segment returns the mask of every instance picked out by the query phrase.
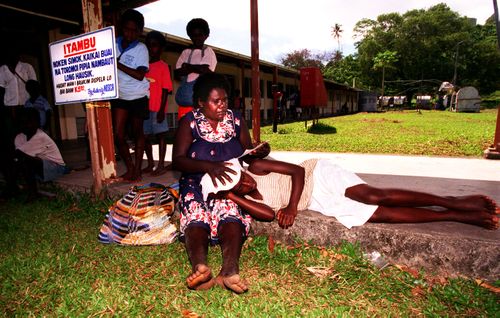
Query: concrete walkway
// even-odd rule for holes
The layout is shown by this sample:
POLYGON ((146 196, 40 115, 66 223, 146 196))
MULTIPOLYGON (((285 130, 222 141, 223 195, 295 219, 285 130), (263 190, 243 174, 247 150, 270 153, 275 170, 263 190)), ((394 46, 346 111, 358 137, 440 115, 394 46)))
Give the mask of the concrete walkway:
MULTIPOLYGON (((275 239, 290 243, 297 239, 314 242, 321 245, 338 244, 343 241, 358 242, 366 252, 378 251, 393 264, 401 264, 451 276, 462 275, 474 278, 481 278, 493 281, 500 279, 500 230, 490 231, 475 226, 450 222, 442 222, 415 224, 368 224, 348 230, 337 222, 334 218, 326 217, 314 211, 308 211, 299 215, 293 227, 286 230, 280 229, 275 222, 270 223, 254 222, 253 227, 254 234, 270 235, 275 239)), ((283 152, 271 152, 274 159, 297 163, 309 158, 327 158, 347 169, 355 172, 368 183, 375 186, 417 190, 446 196, 451 195, 456 196, 474 194, 486 194, 500 204, 500 161, 481 159, 355 154, 283 152)))
POLYGON ((347 169, 356 173, 391 175, 398 175, 469 180, 500 181, 500 160, 490 160, 470 158, 410 156, 361 154, 343 153, 301 152, 293 152, 273 151, 270 156, 276 159, 291 162, 298 163, 310 158, 326 158, 331 160, 347 169))
MULTIPOLYGON (((421 268, 433 272, 481 278, 493 281, 500 279, 500 230, 490 231, 474 226, 449 222, 442 222, 418 224, 369 224, 348 230, 342 226, 333 218, 324 216, 313 211, 307 211, 298 216, 293 227, 287 230, 280 229, 275 222, 271 223, 255 222, 252 227, 253 234, 270 235, 276 240, 290 243, 296 240, 307 241, 322 245, 337 244, 343 241, 358 242, 366 252, 378 251, 392 263, 421 268)), ((500 161, 481 159, 355 154, 286 152, 273 151, 270 157, 280 160, 297 163, 309 158, 328 158, 347 169, 355 172, 371 185, 382 187, 404 188, 444 195, 486 194, 500 203, 500 161)), ((92 174, 89 168, 65 176, 57 182, 62 186, 80 191, 90 191, 92 184, 92 174)), ((146 175, 140 184, 155 182, 166 184, 176 182, 180 174, 175 171, 169 171, 162 176, 153 178, 146 175)), ((133 184, 116 183, 109 186, 110 193, 120 195, 126 192, 133 184)), ((118 161, 118 174, 123 173, 123 165, 118 161)), ((167 161, 171 159, 171 146, 168 146, 167 161)), ((70 154, 63 151, 63 155, 66 159, 70 154)))

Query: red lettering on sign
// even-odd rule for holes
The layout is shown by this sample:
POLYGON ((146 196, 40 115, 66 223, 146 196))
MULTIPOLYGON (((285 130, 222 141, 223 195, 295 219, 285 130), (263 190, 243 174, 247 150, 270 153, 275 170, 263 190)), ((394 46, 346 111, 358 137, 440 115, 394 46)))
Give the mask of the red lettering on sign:
POLYGON ((91 52, 96 50, 96 41, 95 37, 89 37, 91 38, 86 38, 82 39, 72 42, 67 43, 63 45, 64 52, 64 56, 65 58, 80 54, 91 52))

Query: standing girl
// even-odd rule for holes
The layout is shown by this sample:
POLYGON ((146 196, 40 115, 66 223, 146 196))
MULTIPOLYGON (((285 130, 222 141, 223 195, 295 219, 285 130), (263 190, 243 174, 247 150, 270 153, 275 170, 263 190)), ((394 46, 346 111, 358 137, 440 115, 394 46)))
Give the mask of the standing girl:
POLYGON ((203 19, 197 18, 191 20, 186 27, 186 31, 192 42, 192 46, 184 50, 179 57, 176 64, 175 76, 182 79, 181 84, 176 93, 176 101, 179 107, 178 116, 179 120, 187 113, 193 109, 193 106, 197 106, 192 97, 194 84, 197 78, 202 74, 214 72, 217 64, 216 56, 213 50, 204 44, 210 33, 209 24, 203 19))

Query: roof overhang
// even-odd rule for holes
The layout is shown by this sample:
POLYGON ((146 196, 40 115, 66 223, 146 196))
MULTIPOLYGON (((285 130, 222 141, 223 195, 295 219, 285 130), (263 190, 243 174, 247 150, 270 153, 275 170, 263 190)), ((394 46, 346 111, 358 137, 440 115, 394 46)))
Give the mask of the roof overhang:
MULTIPOLYGON (((49 29, 55 26, 73 26, 80 27, 82 24, 82 0, 53 0, 49 1, 33 0, 3 0, 0 4, 0 17, 2 20, 3 29, 6 26, 20 28, 26 28, 27 23, 32 27, 42 27, 45 29, 49 29), (29 24, 26 19, 29 17, 29 24)), ((102 3, 103 16, 105 17, 124 10, 128 8, 136 8, 158 0, 103 0, 102 3)))

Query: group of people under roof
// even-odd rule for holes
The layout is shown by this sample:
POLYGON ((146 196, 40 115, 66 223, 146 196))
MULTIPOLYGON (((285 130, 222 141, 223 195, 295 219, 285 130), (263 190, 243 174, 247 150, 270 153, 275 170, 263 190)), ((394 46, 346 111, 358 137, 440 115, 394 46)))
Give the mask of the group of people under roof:
POLYGON ((33 200, 38 196, 37 181, 52 181, 66 172, 66 167, 60 152, 55 143, 49 136, 52 108, 47 100, 41 93, 41 84, 37 80, 36 73, 32 65, 21 60, 21 54, 15 48, 7 52, 3 60, 4 64, 0 68, 0 101, 1 105, 0 142, 3 153, 0 164, 5 183, 5 187, 1 195, 2 198, 9 198, 21 193, 18 184, 18 177, 22 174, 25 178, 25 186, 28 200, 33 200))
MULTIPOLYGON (((228 107, 231 88, 225 76, 214 72, 217 61, 213 50, 204 44, 210 33, 207 21, 197 18, 187 23, 187 33, 193 44, 182 52, 176 64, 174 74, 192 86, 191 104, 180 105, 179 120, 172 152, 172 169, 181 172, 179 183, 180 239, 184 244, 191 266, 191 273, 186 279, 187 287, 194 290, 204 290, 219 286, 239 294, 248 291, 248 284, 240 275, 239 263, 242 247, 254 220, 268 222, 276 220, 281 228, 288 229, 293 225, 300 211, 310 209, 335 218, 347 228, 361 226, 367 222, 410 223, 449 221, 465 223, 491 230, 497 229, 500 209, 490 197, 478 194, 458 197, 445 196, 400 189, 382 189, 367 184, 356 175, 325 159, 309 159, 298 165, 267 158, 271 150, 269 143, 254 143, 241 112, 228 107), (219 244, 222 252, 222 266, 216 275, 208 263, 209 244, 219 244)), ((141 179, 144 148, 148 159, 146 170, 160 174, 168 167, 164 165, 165 143, 160 143, 160 161, 155 168, 151 153, 151 145, 145 135, 154 135, 161 140, 168 128, 165 119, 167 96, 173 90, 168 67, 160 58, 166 40, 161 33, 153 31, 146 36, 146 45, 138 40, 144 26, 144 18, 137 10, 126 10, 121 19, 121 34, 117 39, 117 65, 119 77, 119 99, 112 101, 113 127, 119 154, 123 159, 127 169, 122 179, 135 182, 141 179), (125 134, 127 123, 131 123, 135 144, 135 163, 131 156, 125 134)), ((38 134, 39 118, 27 118, 23 137, 16 136, 16 149, 23 152, 22 143, 38 134)), ((44 177, 46 159, 42 159, 44 177)))
MULTIPOLYGON (((131 9, 125 11, 121 17, 116 42, 119 98, 111 101, 113 128, 117 153, 125 165, 126 171, 119 179, 128 182, 136 182, 141 180, 143 172, 159 176, 172 167, 165 164, 167 133, 169 129, 167 120, 168 96, 172 93, 173 89, 169 66, 161 58, 166 42, 164 35, 157 31, 152 31, 147 34, 144 44, 139 39, 144 27, 144 17, 140 12, 131 9), (159 160, 155 167, 151 145, 156 142, 159 148, 159 160), (129 139, 134 141, 134 161, 130 152, 129 139), (147 166, 142 168, 142 160, 145 153, 147 160, 147 166)), ((0 69, 0 86, 3 91, 1 142, 8 155, 2 157, 2 172, 7 183, 1 197, 9 198, 20 193, 18 178, 21 174, 24 178, 29 201, 39 197, 38 183, 54 180, 68 171, 59 149, 50 136, 49 127, 52 109, 49 103, 41 94, 40 84, 36 80, 36 74, 33 66, 20 60, 20 54, 12 54, 4 59, 5 63, 0 69), (39 127, 32 127, 27 132, 27 117, 32 118, 36 115, 26 108, 35 108, 39 113, 39 127), (23 135, 22 139, 17 138, 18 134, 23 135)), ((175 72, 176 77, 186 78, 186 82, 193 83, 200 74, 214 71, 217 63, 214 51, 203 44, 210 32, 208 24, 204 19, 192 19, 187 26, 187 32, 193 42, 193 46, 184 51, 179 58, 175 72)), ((192 108, 191 104, 179 105, 179 117, 192 108)))

